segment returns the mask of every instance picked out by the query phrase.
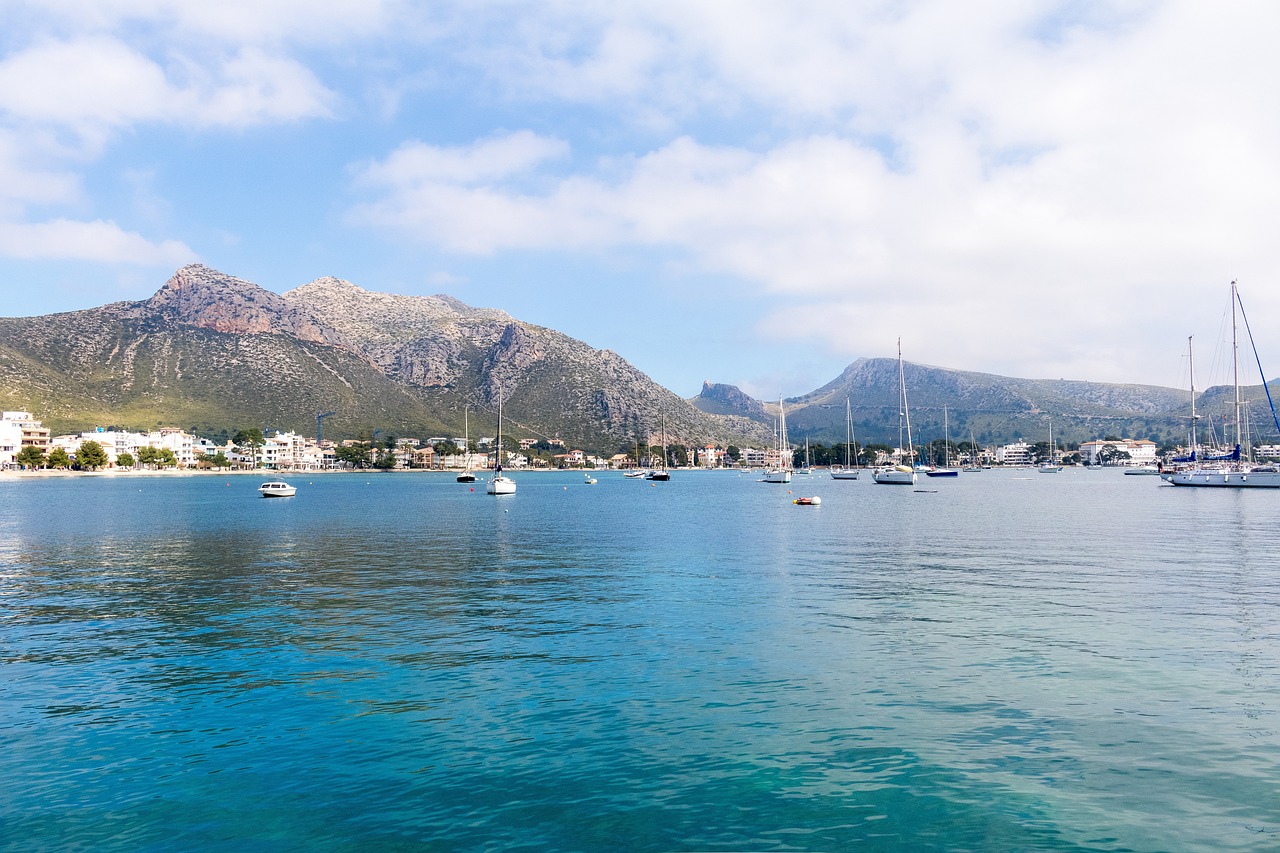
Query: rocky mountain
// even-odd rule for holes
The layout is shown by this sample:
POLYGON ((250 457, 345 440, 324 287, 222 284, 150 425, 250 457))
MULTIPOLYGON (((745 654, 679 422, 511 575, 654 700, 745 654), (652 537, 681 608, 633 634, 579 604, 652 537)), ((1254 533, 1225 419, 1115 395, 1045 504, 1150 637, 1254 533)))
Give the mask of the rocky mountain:
POLYGON ((690 401, 697 409, 710 414, 738 416, 765 423, 772 419, 761 402, 751 397, 735 386, 724 384, 714 384, 705 380, 701 392, 690 401))
POLYGON ((324 278, 281 295, 202 265, 181 268, 151 299, 41 317, 0 319, 0 371, 13 380, 0 389, 0 405, 36 412, 56 433, 110 424, 139 429, 172 424, 212 437, 252 426, 314 434, 317 412, 335 411, 325 422, 326 437, 367 437, 373 434, 425 437, 460 434, 464 410, 469 409, 473 436, 493 431, 501 391, 510 435, 555 438, 585 449, 610 452, 656 436, 663 416, 671 440, 724 442, 758 440, 766 431, 751 419, 708 415, 656 384, 615 353, 594 349, 563 334, 516 320, 501 311, 472 308, 449 297, 406 297, 371 292, 335 278, 324 278))
MULTIPOLYGON (((1111 435, 1167 441, 1180 441, 1186 434, 1190 400, 1186 390, 1146 385, 1101 383, 1067 380, 1030 380, 905 363, 904 372, 914 439, 926 442, 942 438, 945 424, 953 440, 967 440, 971 433, 977 441, 988 444, 1024 439, 1032 443, 1047 440, 1049 419, 1058 440, 1079 442, 1111 435)), ((900 412, 897 359, 864 357, 851 364, 835 379, 812 392, 784 401, 790 438, 795 442, 807 437, 813 442, 843 442, 845 434, 845 400, 851 401, 855 433, 861 441, 897 444, 900 412)), ((756 401, 735 388, 707 384, 694 403, 707 410, 770 421, 777 416, 777 403, 756 401)), ((1261 387, 1245 390, 1244 397, 1252 402, 1250 420, 1266 434, 1275 434, 1261 387)), ((1197 407, 1204 413, 1216 412, 1220 421, 1232 389, 1218 387, 1199 393, 1197 407)))

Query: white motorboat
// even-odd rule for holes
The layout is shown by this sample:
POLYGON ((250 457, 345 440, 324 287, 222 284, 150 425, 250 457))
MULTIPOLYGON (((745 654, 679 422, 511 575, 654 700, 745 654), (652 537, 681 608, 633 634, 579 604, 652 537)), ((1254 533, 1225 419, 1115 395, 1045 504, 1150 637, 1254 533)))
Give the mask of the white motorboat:
POLYGON ((584 476, 584 484, 589 485, 595 485, 597 482, 597 478, 593 477, 587 472, 584 476))
POLYGON ((258 490, 261 496, 265 498, 272 497, 290 497, 296 495, 297 488, 283 481, 273 481, 264 483, 260 486, 258 490))

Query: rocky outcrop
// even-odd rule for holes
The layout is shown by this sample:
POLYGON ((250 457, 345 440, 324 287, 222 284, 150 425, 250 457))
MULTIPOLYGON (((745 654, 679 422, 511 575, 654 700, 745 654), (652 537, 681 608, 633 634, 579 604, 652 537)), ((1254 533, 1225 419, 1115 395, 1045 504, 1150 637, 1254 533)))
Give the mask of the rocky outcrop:
POLYGON ((691 400, 692 404, 703 412, 720 415, 734 415, 764 422, 770 419, 762 403, 741 391, 738 387, 726 384, 714 384, 705 380, 701 392, 691 400))
POLYGON ((125 314, 138 318, 160 319, 229 334, 241 335, 274 333, 287 335, 300 340, 353 349, 342 335, 303 308, 272 292, 244 280, 229 276, 202 265, 194 264, 179 269, 153 297, 135 306, 125 314))

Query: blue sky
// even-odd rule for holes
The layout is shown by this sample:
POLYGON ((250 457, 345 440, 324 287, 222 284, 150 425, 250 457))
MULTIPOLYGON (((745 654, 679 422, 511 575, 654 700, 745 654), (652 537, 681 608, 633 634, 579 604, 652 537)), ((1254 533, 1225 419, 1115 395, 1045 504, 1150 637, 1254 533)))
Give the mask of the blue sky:
POLYGON ((704 379, 732 383, 765 398, 804 393, 828 381, 857 356, 893 356, 897 337, 910 361, 1017 376, 1181 385, 1187 334, 1212 347, 1231 279, 1238 278, 1256 328, 1280 327, 1280 242, 1273 234, 1280 215, 1279 5, 1261 2, 821 2, 455 3, 128 0, 0 3, 0 316, 43 314, 150 296, 179 265, 198 261, 280 292, 329 274, 371 290, 407 294, 448 293, 614 350, 678 394, 694 395, 704 379))

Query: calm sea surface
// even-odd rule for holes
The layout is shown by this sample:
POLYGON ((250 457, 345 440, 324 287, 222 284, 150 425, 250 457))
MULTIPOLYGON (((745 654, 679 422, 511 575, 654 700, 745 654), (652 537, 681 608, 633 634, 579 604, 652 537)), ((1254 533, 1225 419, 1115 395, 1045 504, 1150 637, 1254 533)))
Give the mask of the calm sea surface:
POLYGON ((0 848, 7 850, 641 850, 1280 850, 1280 492, 1178 489, 1116 472, 992 471, 903 488, 811 477, 778 487, 732 472, 674 472, 671 483, 636 482, 606 471, 592 487, 578 474, 517 474, 518 495, 497 499, 437 474, 291 476, 298 497, 263 501, 250 477, 98 477, 0 481, 0 848), (790 498, 815 493, 821 507, 796 507, 790 498))

